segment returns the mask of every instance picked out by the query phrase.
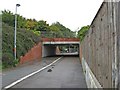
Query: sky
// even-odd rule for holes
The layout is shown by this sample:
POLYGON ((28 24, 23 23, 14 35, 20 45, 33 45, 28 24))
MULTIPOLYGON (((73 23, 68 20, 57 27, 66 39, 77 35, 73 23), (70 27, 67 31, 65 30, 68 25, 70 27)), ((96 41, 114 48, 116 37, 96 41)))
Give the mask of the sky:
POLYGON ((72 30, 72 31, 76 31, 82 27, 83 26, 90 25, 94 18, 103 1, 104 0, 1 0, 0 7, 0 11, 3 10, 9 10, 14 13, 15 13, 15 8, 17 3, 18 5, 18 2, 21 6, 17 8, 17 13, 29 19, 43 20, 47 21, 47 23, 51 25, 52 23, 59 22, 66 27, 72 30))

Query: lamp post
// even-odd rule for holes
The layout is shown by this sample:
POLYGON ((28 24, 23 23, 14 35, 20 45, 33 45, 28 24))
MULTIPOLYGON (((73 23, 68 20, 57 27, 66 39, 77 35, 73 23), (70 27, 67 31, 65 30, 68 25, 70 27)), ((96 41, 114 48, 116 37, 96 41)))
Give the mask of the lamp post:
POLYGON ((18 6, 19 8, 20 4, 16 4, 15 15, 15 25, 14 38, 14 58, 16 61, 16 36, 17 24, 17 8, 18 6))

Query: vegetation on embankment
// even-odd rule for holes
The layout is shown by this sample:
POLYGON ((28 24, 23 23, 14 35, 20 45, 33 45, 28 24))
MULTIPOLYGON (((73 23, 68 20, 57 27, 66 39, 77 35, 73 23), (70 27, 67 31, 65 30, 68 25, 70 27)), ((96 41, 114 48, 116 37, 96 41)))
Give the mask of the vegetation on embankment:
POLYGON ((51 25, 48 24, 47 21, 42 20, 38 21, 34 19, 27 19, 19 15, 16 16, 18 16, 17 21, 17 60, 14 60, 14 54, 13 50, 14 46, 14 26, 15 16, 11 11, 6 10, 2 11, 2 68, 6 68, 11 67, 16 65, 19 61, 20 56, 25 55, 34 45, 35 44, 40 41, 40 37, 42 32, 44 36, 41 37, 54 38, 52 37, 59 38, 71 38, 75 37, 75 33, 68 28, 67 28, 58 22, 54 23, 51 25))
POLYGON ((87 26, 85 26, 81 27, 81 28, 78 32, 77 37, 80 39, 81 43, 84 38, 90 27, 88 24, 87 26))
MULTIPOLYGON (((41 35, 41 33, 43 33, 42 37, 53 38, 53 37, 60 38, 62 37, 67 38, 75 37, 75 32, 71 31, 71 30, 60 23, 58 22, 56 22, 51 25, 48 24, 47 21, 43 20, 40 20, 38 21, 34 19, 27 19, 22 16, 18 15, 17 16, 17 20, 18 18, 17 23, 17 27, 19 28, 23 28, 27 30, 30 30, 37 35, 41 35)), ((2 10, 2 22, 6 23, 10 26, 14 27, 15 16, 12 12, 8 10, 4 10, 3 12, 2 10)))
MULTIPOLYGON (((14 65, 18 63, 17 59, 15 62, 14 57, 13 51, 14 45, 14 28, 4 23, 2 23, 2 68, 8 68, 6 67, 16 66, 14 65)), ((19 57, 26 54, 25 53, 29 52, 27 51, 30 50, 34 45, 34 44, 38 42, 39 41, 39 37, 37 36, 32 32, 28 30, 21 29, 17 29, 17 58, 21 58, 19 57)))

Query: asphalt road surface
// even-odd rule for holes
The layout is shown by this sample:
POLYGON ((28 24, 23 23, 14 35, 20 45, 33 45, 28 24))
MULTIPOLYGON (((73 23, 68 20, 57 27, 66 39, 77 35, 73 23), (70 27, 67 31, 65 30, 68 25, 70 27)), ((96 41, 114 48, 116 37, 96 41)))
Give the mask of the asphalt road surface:
POLYGON ((20 65, 17 66, 17 67, 4 70, 3 72, 2 70, 2 88, 4 88, 6 86, 19 79, 35 71, 51 63, 56 59, 60 57, 45 57, 47 58, 42 58, 42 60, 37 60, 33 61, 20 65))
POLYGON ((13 88, 87 88, 84 75, 83 74, 82 68, 79 60, 79 57, 64 57, 57 62, 46 69, 34 75, 19 83, 12 87, 13 88))

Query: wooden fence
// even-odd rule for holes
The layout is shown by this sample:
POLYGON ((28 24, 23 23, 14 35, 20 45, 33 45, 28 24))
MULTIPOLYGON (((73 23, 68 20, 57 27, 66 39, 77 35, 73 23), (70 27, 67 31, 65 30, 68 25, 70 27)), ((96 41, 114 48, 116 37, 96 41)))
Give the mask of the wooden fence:
POLYGON ((100 84, 103 88, 117 88, 118 86, 118 69, 119 65, 118 64, 120 57, 120 3, 118 2, 103 2, 103 3, 100 8, 93 21, 91 24, 90 30, 87 33, 84 39, 81 43, 81 59, 84 58, 84 59, 87 63, 92 72, 100 84))

